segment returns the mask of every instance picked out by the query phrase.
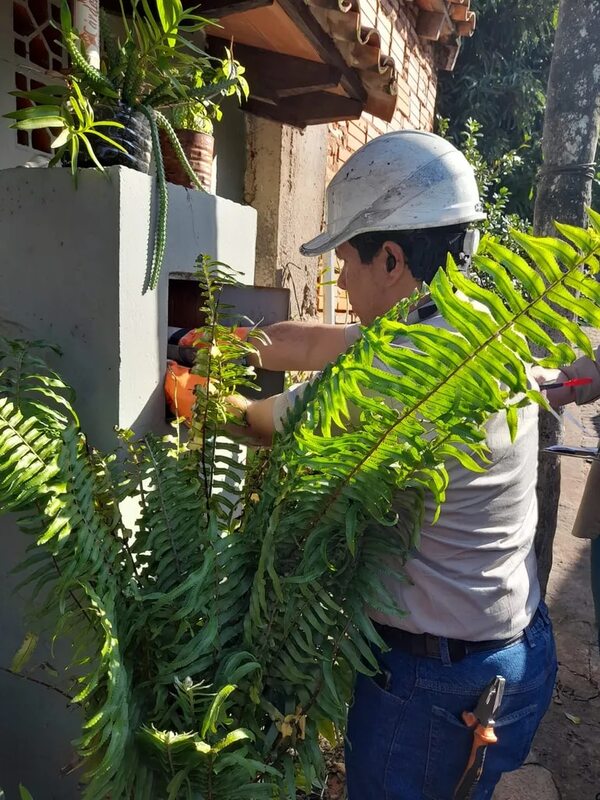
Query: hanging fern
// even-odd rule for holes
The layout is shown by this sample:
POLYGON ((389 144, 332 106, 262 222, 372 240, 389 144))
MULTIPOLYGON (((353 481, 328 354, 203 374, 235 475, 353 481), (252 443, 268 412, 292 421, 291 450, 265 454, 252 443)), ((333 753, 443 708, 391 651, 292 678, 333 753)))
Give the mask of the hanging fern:
POLYGON ((218 320, 223 311, 219 286, 234 279, 207 258, 199 262, 208 332, 195 369, 211 379, 199 385, 191 434, 136 440, 124 431, 121 458, 104 457, 90 449, 78 427, 69 388, 24 343, 3 343, 0 355, 0 509, 19 512, 23 531, 35 541, 23 569, 33 589, 51 588, 47 606, 63 611, 61 625, 74 633, 78 647, 73 664, 76 698, 87 720, 79 744, 86 766, 86 798, 186 799, 295 798, 296 788, 318 784, 324 770, 317 737, 343 730, 347 705, 356 672, 372 674, 378 669, 370 647, 381 643, 364 607, 401 614, 380 579, 386 563, 402 564, 418 541, 424 494, 443 504, 448 481, 446 462, 453 457, 469 470, 485 469, 484 423, 492 413, 503 412, 514 434, 519 405, 544 401, 527 379, 533 344, 545 348, 544 365, 560 365, 574 359, 576 347, 592 356, 591 345, 580 328, 560 315, 560 308, 574 309, 583 321, 600 327, 599 257, 600 216, 590 211, 591 231, 559 225, 563 240, 514 235, 530 262, 489 239, 475 261, 497 284, 494 294, 469 281, 452 263, 431 282, 430 293, 453 330, 405 323, 412 297, 363 330, 363 337, 309 386, 267 455, 258 454, 243 467, 221 437, 228 415, 225 397, 250 378, 242 360, 253 344, 240 341, 218 320), (136 501, 140 510, 133 532, 126 530, 118 508, 125 497, 136 501), (241 503, 221 489, 242 477, 241 503), (412 349, 395 344, 400 337, 410 340, 412 349), (545 332, 548 327, 561 336, 557 343, 545 332))

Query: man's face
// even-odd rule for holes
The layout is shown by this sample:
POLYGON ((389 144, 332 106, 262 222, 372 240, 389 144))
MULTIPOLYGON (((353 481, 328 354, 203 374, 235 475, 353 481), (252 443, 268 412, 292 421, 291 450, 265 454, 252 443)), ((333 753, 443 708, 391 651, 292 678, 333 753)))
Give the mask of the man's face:
POLYGON ((386 242, 369 264, 362 263, 357 249, 347 242, 336 248, 336 256, 342 264, 342 269, 337 282, 338 287, 347 292, 350 305, 362 324, 367 325, 386 312, 400 300, 411 295, 418 285, 406 265, 401 247, 394 242, 386 242), (395 265, 390 271, 387 267, 388 263, 395 265))

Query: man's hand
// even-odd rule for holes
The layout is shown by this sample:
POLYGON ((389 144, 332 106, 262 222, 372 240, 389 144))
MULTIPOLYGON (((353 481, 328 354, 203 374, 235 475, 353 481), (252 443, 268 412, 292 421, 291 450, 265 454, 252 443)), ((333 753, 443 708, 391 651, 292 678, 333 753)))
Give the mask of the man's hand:
MULTIPOLYGON (((559 369, 552 369, 535 366, 532 369, 532 374, 541 389, 544 384, 557 383, 561 383, 568 380, 568 376, 559 369)), ((546 394, 546 397, 552 408, 557 408, 575 401, 575 387, 571 386, 567 386, 549 390, 546 394)))
MULTIPOLYGON (((242 438, 252 444, 270 447, 275 429, 273 418, 274 398, 252 401, 238 394, 228 396, 226 402, 228 411, 234 419, 226 428, 234 438, 242 438)), ((166 400, 171 410, 177 417, 185 418, 186 424, 190 425, 195 399, 194 389, 197 385, 206 386, 206 378, 191 373, 189 368, 180 365, 172 361, 168 361, 164 384, 166 400)))
POLYGON ((198 385, 206 386, 207 378, 192 374, 189 369, 169 359, 167 366, 164 382, 164 390, 167 403, 172 413, 177 417, 183 418, 190 425, 195 398, 194 388, 198 385))
POLYGON ((267 447, 271 446, 275 428, 273 418, 273 409, 274 401, 273 397, 262 400, 250 400, 237 393, 227 398, 228 411, 236 421, 228 424, 227 430, 232 436, 246 440, 250 444, 267 447))

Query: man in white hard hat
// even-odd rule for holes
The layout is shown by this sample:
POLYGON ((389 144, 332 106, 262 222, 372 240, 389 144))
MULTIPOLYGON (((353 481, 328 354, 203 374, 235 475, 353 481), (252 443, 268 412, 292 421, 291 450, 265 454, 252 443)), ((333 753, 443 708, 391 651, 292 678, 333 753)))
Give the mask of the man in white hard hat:
MULTIPOLYGON (((490 419, 487 431, 492 463, 484 474, 469 473, 457 462, 448 464, 450 482, 441 517, 432 525, 433 501, 427 504, 420 546, 406 565, 407 582, 398 583, 381 573, 407 615, 397 619, 373 610, 369 613, 390 650, 377 653, 382 672, 374 678, 359 676, 349 714, 346 757, 349 800, 411 800, 452 798, 472 751, 473 731, 464 724, 461 712, 474 709, 483 690, 497 674, 506 678, 506 690, 496 721, 498 743, 489 748, 473 798, 490 798, 501 773, 519 767, 527 755, 534 733, 550 701, 556 672, 556 658, 548 613, 540 598, 533 541, 536 526, 537 406, 521 407, 517 437, 513 443, 503 415, 490 419)), ((338 281, 363 325, 367 325, 433 277, 449 252, 464 264, 477 239, 468 226, 483 218, 473 171, 461 153, 444 140, 430 133, 403 131, 385 135, 365 145, 346 162, 327 188, 327 229, 302 247, 303 254, 316 256, 334 248, 343 267, 338 281)), ((259 345, 262 367, 275 370, 320 370, 361 336, 358 324, 344 327, 288 322, 266 328, 271 344, 259 345)), ((279 396, 259 401, 236 400, 253 438, 267 444, 304 386, 299 386, 279 396)), ((449 327, 431 301, 412 310, 408 322, 419 320, 438 327, 449 327)))

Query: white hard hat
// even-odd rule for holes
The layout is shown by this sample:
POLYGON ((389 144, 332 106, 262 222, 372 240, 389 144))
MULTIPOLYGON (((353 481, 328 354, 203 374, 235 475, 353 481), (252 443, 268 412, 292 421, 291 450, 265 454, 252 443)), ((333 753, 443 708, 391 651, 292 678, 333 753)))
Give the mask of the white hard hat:
POLYGON ((472 167, 462 153, 447 141, 432 133, 410 130, 404 130, 385 134, 373 140, 354 153, 333 178, 327 189, 327 227, 323 233, 301 246, 302 255, 317 256, 332 249, 361 233, 391 230, 411 230, 442 227, 485 219, 472 167))

